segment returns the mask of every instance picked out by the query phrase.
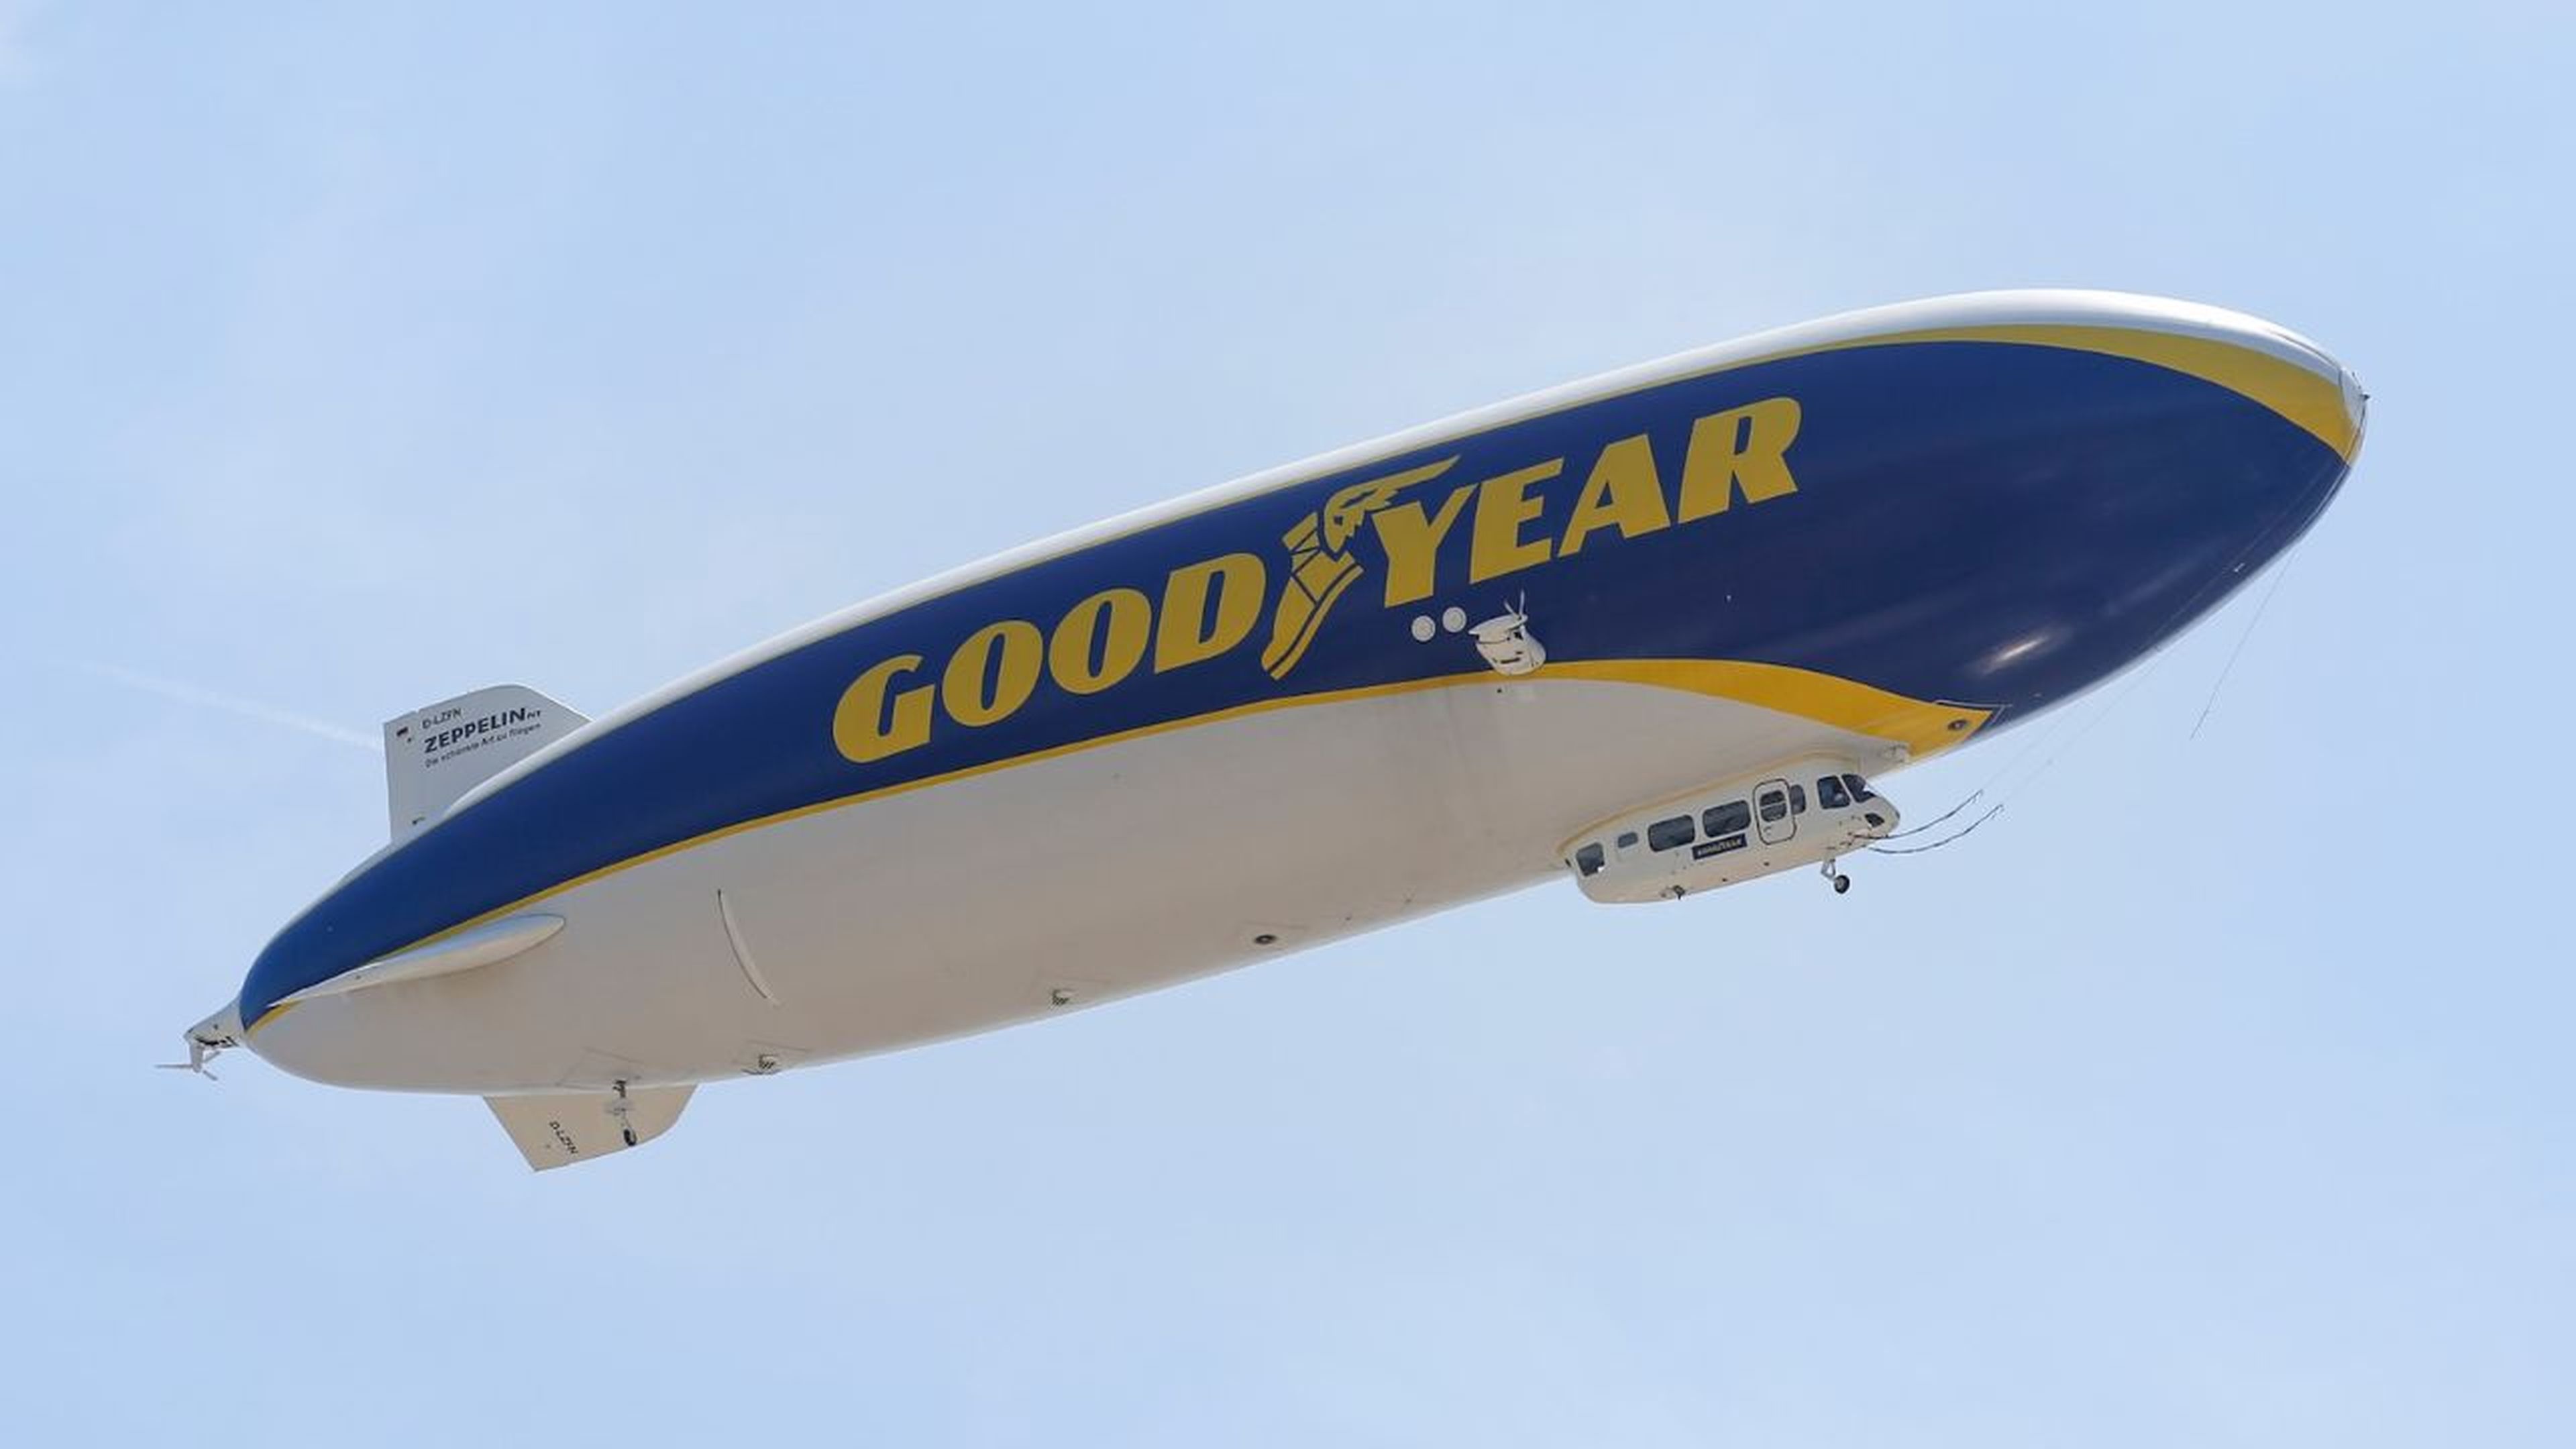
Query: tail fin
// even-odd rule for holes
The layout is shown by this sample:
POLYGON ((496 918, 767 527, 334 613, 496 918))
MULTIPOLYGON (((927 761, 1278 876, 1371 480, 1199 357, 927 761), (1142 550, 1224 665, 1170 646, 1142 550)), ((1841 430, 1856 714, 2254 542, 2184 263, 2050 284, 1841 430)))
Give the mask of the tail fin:
POLYGON ((674 1124, 695 1090, 694 1086, 624 1089, 614 1091, 488 1097, 485 1101, 533 1170, 542 1171, 621 1151, 655 1138, 674 1124))
POLYGON ((383 729, 390 829, 396 842, 407 838, 436 820, 473 787, 588 722, 584 716, 528 687, 502 684, 471 692, 387 721, 383 729))

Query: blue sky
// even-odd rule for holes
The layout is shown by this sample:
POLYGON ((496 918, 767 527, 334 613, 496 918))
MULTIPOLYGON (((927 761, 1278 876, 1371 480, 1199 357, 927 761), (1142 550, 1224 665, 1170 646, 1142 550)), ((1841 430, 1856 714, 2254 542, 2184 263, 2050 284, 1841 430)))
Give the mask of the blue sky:
POLYGON ((2563 1444, 2576 1436, 2576 1186, 2556 730, 2568 717, 2564 425, 2571 17, 2562 6, 1831 8, 1292 5, 1095 16, 973 7, 197 7, 0 3, 0 476, 12 518, 0 584, 0 906, 19 927, 0 1293, 0 1407, 23 1442, 632 1444, 790 1435, 926 1443, 2563 1444), (1587 372, 1849 307, 1982 286, 2107 285, 2239 306, 2312 334, 2376 394, 2364 461, 2249 633, 2259 587, 2117 691, 1892 784, 1917 819, 1993 780, 2008 810, 1955 850, 1864 864, 1842 901, 1802 874, 1670 910, 1600 910, 1561 883, 1111 1009, 900 1056, 707 1090, 662 1143, 579 1171, 531 1177, 476 1102, 329 1091, 236 1056, 217 1086, 153 1070, 277 926, 382 835, 379 762, 338 734, 477 684, 521 679, 595 713, 813 614, 1068 525, 1587 372))

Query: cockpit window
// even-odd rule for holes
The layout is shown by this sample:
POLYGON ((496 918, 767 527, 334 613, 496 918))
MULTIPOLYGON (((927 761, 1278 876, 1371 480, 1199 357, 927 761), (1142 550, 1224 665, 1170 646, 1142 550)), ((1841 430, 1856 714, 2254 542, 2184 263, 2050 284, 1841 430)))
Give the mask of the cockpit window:
POLYGON ((1830 775, 1817 778, 1817 798, 1820 805, 1829 809, 1839 809, 1847 807, 1851 802, 1850 797, 1841 780, 1835 776, 1830 775))
POLYGON ((1856 801, 1866 801, 1876 797, 1861 776, 1848 773, 1841 776, 1843 783, 1849 788, 1852 798, 1856 801))
POLYGON ((1804 813, 1807 808, 1807 796, 1803 785, 1794 784, 1788 785, 1791 813, 1804 813))

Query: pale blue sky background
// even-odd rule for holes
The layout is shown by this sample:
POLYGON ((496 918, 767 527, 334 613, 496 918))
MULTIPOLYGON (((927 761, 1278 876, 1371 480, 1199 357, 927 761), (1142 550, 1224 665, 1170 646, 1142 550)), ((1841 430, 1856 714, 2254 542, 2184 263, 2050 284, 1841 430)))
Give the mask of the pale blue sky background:
POLYGON ((1082 19, 1001 9, 0 5, 0 663, 0 909, 14 925, 0 1249, 0 1434, 17 1443, 631 1444, 803 1440, 993 1444, 2562 1445, 2576 1439, 2576 1242, 2563 743, 2568 718, 2569 25, 2565 7, 2236 4, 2006 9, 1297 5, 1082 19), (1100 1012, 926 1051, 710 1091, 649 1151, 534 1178, 476 1102, 333 1092, 236 1056, 217 1086, 153 1070, 279 924, 382 835, 379 765, 363 748, 141 690, 95 671, 135 670, 353 728, 472 685, 522 679, 596 712, 810 615, 1061 527, 1586 372, 1852 306, 1991 285, 2120 286, 2240 306, 2312 334, 2377 394, 2361 472, 2294 562, 2197 739, 2190 732, 2255 609, 2253 593, 2027 755, 2039 725, 1894 782, 1918 820, 2005 769, 2011 808, 1956 850, 1864 864, 1844 901, 1802 874, 1667 910, 1603 911, 1561 884, 1100 1012))

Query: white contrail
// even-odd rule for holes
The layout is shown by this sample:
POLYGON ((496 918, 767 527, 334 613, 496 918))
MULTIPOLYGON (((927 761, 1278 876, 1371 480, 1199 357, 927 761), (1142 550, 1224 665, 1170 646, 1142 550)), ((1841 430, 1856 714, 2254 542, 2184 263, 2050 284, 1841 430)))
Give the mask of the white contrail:
POLYGON ((74 666, 93 676, 184 703, 201 706, 284 727, 338 743, 381 752, 380 738, 339 724, 261 703, 103 663, 81 662, 74 666))

